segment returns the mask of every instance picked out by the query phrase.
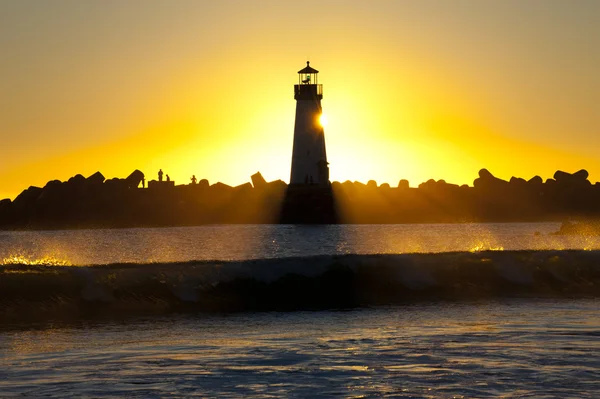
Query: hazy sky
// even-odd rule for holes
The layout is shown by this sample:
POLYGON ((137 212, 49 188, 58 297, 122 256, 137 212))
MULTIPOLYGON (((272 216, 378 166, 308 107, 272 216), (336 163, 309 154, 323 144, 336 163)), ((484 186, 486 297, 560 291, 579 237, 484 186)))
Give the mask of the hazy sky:
POLYGON ((559 168, 572 172, 586 167, 593 182, 600 178, 600 0, 399 1, 273 1, 35 0, 0 0, 0 197, 14 197, 27 186, 100 170, 107 177, 125 177, 137 167, 151 180, 160 167, 178 183, 188 183, 191 175, 234 185, 248 181, 250 175, 260 170, 267 180, 289 180, 295 105, 292 88, 307 59, 320 71, 319 82, 324 84, 323 108, 329 122, 325 132, 332 179, 388 182, 394 185, 403 177, 415 185, 430 178, 471 184, 482 166, 503 179, 515 175, 528 178, 538 174, 547 179, 559 168))

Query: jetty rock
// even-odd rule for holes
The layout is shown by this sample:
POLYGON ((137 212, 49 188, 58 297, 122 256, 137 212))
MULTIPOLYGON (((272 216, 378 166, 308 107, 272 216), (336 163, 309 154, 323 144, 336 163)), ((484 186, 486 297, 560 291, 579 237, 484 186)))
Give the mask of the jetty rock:
POLYGON ((481 169, 479 172, 479 177, 474 180, 473 186, 476 188, 480 188, 484 189, 491 188, 500 188, 505 186, 509 184, 506 180, 504 180, 497 178, 491 173, 486 169, 481 169))
POLYGON ((240 192, 241 191, 247 193, 252 191, 253 187, 253 185, 249 182, 247 182, 240 185, 233 187, 233 188, 236 192, 240 192))
POLYGON ((13 202, 13 204, 17 206, 23 204, 30 204, 36 201, 41 194, 43 190, 42 188, 35 186, 31 186, 26 189, 17 196, 13 202))
POLYGON ((9 211, 12 204, 12 203, 11 199, 8 198, 0 200, 0 215, 4 212, 8 212, 8 209, 9 211))
POLYGON ((136 169, 125 179, 128 188, 137 188, 145 177, 144 173, 136 169))
POLYGON ((259 189, 266 187, 267 183, 266 181, 260 172, 257 172, 251 176, 251 179, 253 187, 259 189))
POLYGON ((530 185, 525 179, 514 176, 510 178, 509 183, 510 186, 520 191, 522 190, 526 190, 531 187, 533 187, 536 185, 530 185))
POLYGON ((72 185, 75 185, 80 186, 86 183, 86 179, 83 175, 79 174, 77 174, 69 179, 67 182, 68 183, 72 185))
POLYGON ((280 190, 278 191, 284 190, 288 187, 287 183, 280 179, 273 181, 267 183, 269 190, 280 190))
POLYGON ((589 177, 589 173, 584 169, 582 169, 578 171, 574 173, 573 172, 573 176, 580 178, 583 180, 585 180, 589 177))
POLYGON ((559 170, 554 173, 554 179, 559 183, 574 184, 586 182, 589 174, 584 168, 572 174, 559 170))
POLYGON ((409 182, 409 181, 405 179, 401 179, 399 182, 397 187, 401 189, 408 189, 410 187, 409 182))
POLYGON ((59 180, 52 180, 47 182, 42 191, 36 201, 41 204, 49 203, 62 200, 65 195, 65 185, 59 180))
POLYGON ((93 174, 89 176, 86 180, 87 183, 90 184, 101 184, 105 181, 105 177, 104 176, 101 172, 98 171, 93 174))
POLYGON ((540 176, 536 175, 526 182, 530 185, 533 185, 538 186, 543 184, 543 180, 540 176))
POLYGON ((7 198, 8 199, 4 199, 0 200, 0 224, 4 223, 8 223, 12 221, 11 218, 12 200, 7 198))
POLYGON ((425 182, 419 184, 418 187, 420 189, 432 189, 435 187, 436 183, 437 182, 433 179, 430 179, 425 182))
POLYGON ((491 179, 495 178, 492 174, 492 173, 487 170, 488 169, 483 168, 478 172, 479 178, 486 179, 491 179))

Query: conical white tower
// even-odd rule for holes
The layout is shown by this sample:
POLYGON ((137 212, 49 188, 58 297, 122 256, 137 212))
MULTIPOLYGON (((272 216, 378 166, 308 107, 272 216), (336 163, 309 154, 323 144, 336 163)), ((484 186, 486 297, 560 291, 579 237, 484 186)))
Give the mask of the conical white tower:
POLYGON ((321 124, 320 118, 322 113, 321 102, 323 95, 322 85, 318 84, 318 71, 311 67, 307 60, 307 66, 298 72, 300 81, 294 86, 295 98, 297 102, 296 110, 290 185, 314 185, 329 186, 329 169, 327 160, 323 126, 321 124))

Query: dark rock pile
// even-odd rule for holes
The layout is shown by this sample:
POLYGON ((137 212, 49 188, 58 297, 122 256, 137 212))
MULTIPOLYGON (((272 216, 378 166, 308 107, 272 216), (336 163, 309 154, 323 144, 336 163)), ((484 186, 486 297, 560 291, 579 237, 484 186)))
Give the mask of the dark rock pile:
POLYGON ((0 227, 41 229, 62 228, 88 228, 191 225, 214 223, 276 223, 279 219, 279 210, 287 185, 281 181, 267 183, 255 188, 249 183, 234 187, 221 183, 211 185, 204 179, 197 184, 175 186, 172 182, 149 182, 149 189, 139 188, 145 174, 137 170, 124 179, 116 178, 106 180, 99 171, 87 178, 77 175, 64 182, 54 180, 47 183, 43 188, 31 186, 12 201, 5 199, 0 202, 0 227))
POLYGON ((600 184, 589 183, 587 171, 581 170, 572 174, 561 171, 556 172, 553 179, 548 179, 545 183, 538 175, 529 180, 513 177, 508 181, 496 177, 486 169, 481 169, 472 186, 450 184, 442 180, 429 180, 421 184, 416 188, 410 188, 407 180, 401 180, 396 188, 389 189, 386 184, 376 187, 372 184, 366 186, 357 182, 333 183, 333 192, 340 211, 341 220, 353 223, 406 223, 439 222, 516 222, 539 221, 560 221, 570 218, 592 218, 600 216, 600 184))
POLYGON ((35 229, 195 225, 219 223, 392 223, 560 221, 571 219, 587 219, 600 217, 600 183, 592 184, 585 169, 572 174, 561 171, 556 172, 553 179, 542 180, 538 175, 528 180, 513 177, 508 181, 497 178, 486 169, 481 169, 472 186, 451 184, 441 180, 429 180, 412 189, 407 180, 400 180, 396 188, 386 183, 378 186, 374 179, 365 184, 358 182, 333 182, 329 188, 309 185, 289 186, 281 180, 268 183, 259 172, 251 176, 251 182, 234 187, 221 183, 210 184, 205 178, 196 184, 175 185, 173 181, 150 181, 147 188, 140 188, 144 181, 144 174, 137 169, 124 179, 116 178, 106 180, 99 171, 88 177, 77 175, 64 182, 56 180, 48 182, 43 188, 31 186, 13 200, 0 200, 0 228, 28 228, 35 229))

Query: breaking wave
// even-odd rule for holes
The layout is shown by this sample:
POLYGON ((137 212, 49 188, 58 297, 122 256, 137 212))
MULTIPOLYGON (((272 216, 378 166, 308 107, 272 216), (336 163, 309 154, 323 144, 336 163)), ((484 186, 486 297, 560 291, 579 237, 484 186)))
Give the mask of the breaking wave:
POLYGON ((216 312, 342 308, 428 301, 484 299, 507 297, 600 297, 600 251, 559 250, 555 251, 495 251, 424 254, 323 256, 237 261, 195 261, 176 263, 123 264, 71 266, 57 262, 25 262, 18 258, 8 259, 0 266, 0 320, 63 318, 85 318, 99 315, 114 316, 118 315, 186 311, 216 312))

